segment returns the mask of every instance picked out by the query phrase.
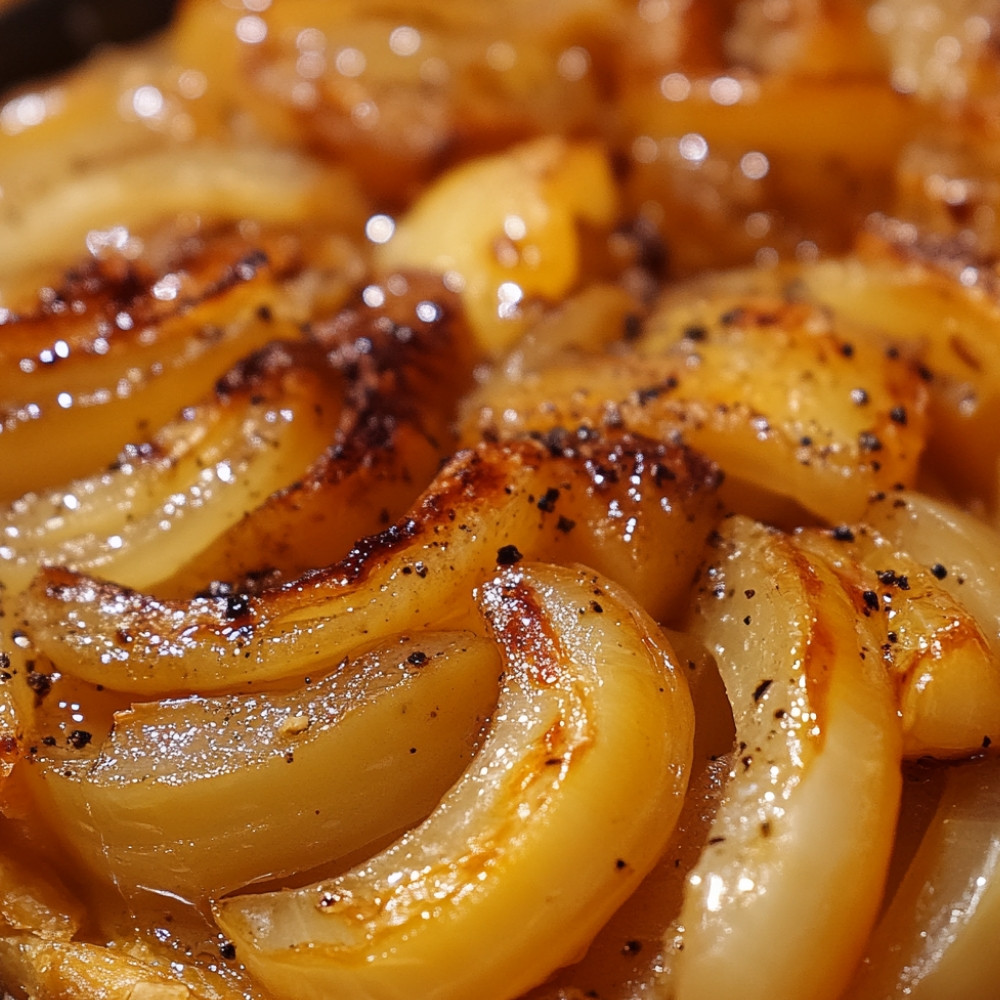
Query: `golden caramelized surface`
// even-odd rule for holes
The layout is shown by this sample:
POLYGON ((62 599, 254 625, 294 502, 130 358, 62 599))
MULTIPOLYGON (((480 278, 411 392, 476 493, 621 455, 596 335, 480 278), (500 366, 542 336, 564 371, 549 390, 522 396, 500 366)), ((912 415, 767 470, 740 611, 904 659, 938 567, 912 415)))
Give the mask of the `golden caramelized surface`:
POLYGON ((165 33, 129 50, 104 50, 67 75, 0 96, 0 994, 19 1000, 624 1000, 993 998, 1000 975, 1000 776, 1000 299, 1000 4, 995 0, 573 0, 470 3, 463 0, 184 0, 165 33))

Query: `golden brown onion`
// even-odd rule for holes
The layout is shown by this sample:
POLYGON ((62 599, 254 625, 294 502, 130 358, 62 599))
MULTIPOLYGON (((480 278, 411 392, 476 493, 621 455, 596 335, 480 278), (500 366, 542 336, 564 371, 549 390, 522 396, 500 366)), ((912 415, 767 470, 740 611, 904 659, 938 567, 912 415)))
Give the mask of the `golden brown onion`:
POLYGON ((677 616, 717 513, 718 471, 703 459, 683 449, 625 435, 608 436, 564 431, 533 440, 487 445, 455 455, 407 517, 380 534, 361 540, 342 562, 256 596, 240 592, 185 601, 159 600, 95 578, 54 568, 42 571, 26 594, 18 613, 37 646, 63 672, 115 689, 148 694, 212 690, 253 681, 271 681, 330 668, 345 655, 388 634, 429 627, 465 627, 472 618, 472 589, 499 567, 530 557, 586 564, 644 593, 648 610, 659 617, 677 616))
POLYGON ((301 890, 235 897, 216 904, 216 919, 237 945, 237 955, 277 996, 291 998, 407 998, 413 996, 511 998, 577 954, 651 866, 674 826, 687 781, 693 728, 690 698, 671 651, 650 618, 619 589, 591 572, 535 565, 502 572, 481 587, 479 602, 489 630, 502 651, 505 668, 494 723, 477 757, 427 820, 384 851, 341 876, 301 890))
POLYGON ((133 903, 146 892, 165 893, 198 903, 254 882, 292 875, 336 860, 422 819, 465 767, 495 701, 500 662, 493 645, 468 633, 424 633, 384 641, 367 654, 344 661, 330 674, 308 677, 290 690, 141 703, 116 714, 110 736, 96 747, 41 746, 25 776, 50 825, 99 879, 113 882, 133 903))
POLYGON ((596 426, 621 426, 659 440, 680 439, 704 452, 727 473, 724 495, 743 509, 754 504, 772 517, 787 516, 788 501, 794 501, 800 520, 804 510, 836 522, 850 512, 859 517, 872 492, 915 480, 925 433, 925 391, 916 373, 857 328, 795 298, 793 286, 759 292, 755 286, 770 279, 742 274, 675 287, 662 297, 639 335, 608 345, 604 351, 550 361, 533 369, 506 365, 466 403, 466 438, 483 434, 505 436, 581 422, 596 426))
POLYGON ((739 516, 726 523, 715 557, 705 570, 693 628, 716 657, 733 709, 737 732, 731 771, 703 853, 687 881, 685 899, 675 927, 667 936, 667 982, 677 1000, 733 997, 836 998, 845 987, 877 915, 891 851, 900 792, 901 739, 892 687, 881 663, 884 623, 864 615, 864 599, 844 586, 834 571, 786 537, 739 516))

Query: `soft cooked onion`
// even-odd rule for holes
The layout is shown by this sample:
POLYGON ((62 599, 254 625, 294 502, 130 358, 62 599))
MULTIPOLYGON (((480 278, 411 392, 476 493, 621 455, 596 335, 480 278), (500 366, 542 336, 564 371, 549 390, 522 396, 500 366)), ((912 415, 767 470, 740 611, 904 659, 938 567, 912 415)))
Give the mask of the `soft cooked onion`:
POLYGON ((0 990, 18 1000, 268 1000, 299 997, 668 1000, 843 1000, 995 993, 995 761, 1000 733, 1000 294, 999 0, 743 0, 721 3, 662 0, 184 0, 161 38, 0 97, 0 990))
MULTIPOLYGON (((964 601, 971 592, 963 586, 947 588, 933 565, 922 564, 907 550, 908 532, 892 531, 897 537, 895 544, 868 525, 851 529, 844 526, 832 532, 802 530, 796 536, 806 550, 836 566, 848 581, 869 595, 868 615, 883 618, 887 631, 881 657, 896 685, 899 710, 903 728, 903 750, 906 757, 962 758, 977 753, 1000 738, 1000 663, 989 619, 981 621, 971 608, 982 603, 964 601)), ((905 502, 898 498, 893 504, 905 507, 905 502)))
POLYGON ((65 747, 45 748, 27 776, 35 797, 61 837, 98 878, 111 880, 125 896, 134 898, 146 892, 169 893, 197 903, 256 881, 286 876, 332 862, 423 818, 466 764, 495 700, 500 660, 492 644, 471 634, 425 633, 384 643, 365 655, 345 661, 328 675, 308 678, 292 690, 144 703, 116 715, 110 735, 92 752, 79 753, 65 747), (280 802, 279 808, 261 813, 261 803, 280 802))
POLYGON ((996 761, 957 768, 948 774, 942 798, 913 860, 873 934, 855 984, 846 995, 849 1000, 871 1000, 906 996, 919 1000, 986 1000, 994 995, 1000 972, 1000 957, 995 946, 995 930, 1000 914, 1000 769, 996 761))
POLYGON ((715 558, 705 572, 694 628, 715 655, 733 707, 737 733, 731 773, 701 858, 688 878, 684 903, 666 943, 673 956, 667 968, 669 987, 678 1000, 733 997, 837 998, 845 987, 877 914, 888 868, 900 792, 901 739, 892 690, 879 661, 885 624, 863 616, 861 594, 849 591, 833 570, 783 537, 737 517, 724 530, 715 558))
POLYGON ((302 890, 239 896, 216 903, 216 919, 233 940, 243 961, 279 998, 324 998, 507 997, 537 983, 554 968, 574 957, 648 870, 674 827, 687 782, 693 729, 690 697, 672 652, 646 614, 613 585, 591 572, 537 565, 502 572, 481 587, 478 604, 505 663, 495 721, 476 758, 427 820, 387 849, 343 875, 302 890), (455 955, 469 953, 474 961, 455 961, 455 955))
POLYGON ((30 271, 60 260, 85 254, 87 234, 108 234, 111 239, 120 238, 112 232, 117 226, 126 238, 185 212, 215 220, 238 220, 249 216, 267 223, 283 223, 304 218, 324 219, 335 229, 356 226, 365 216, 364 201, 349 174, 281 149, 202 142, 189 147, 180 161, 173 150, 155 150, 98 168, 33 198, 28 206, 11 217, 0 216, 0 278, 17 283, 20 271, 30 271))
POLYGON ((924 436, 925 389, 910 366, 886 351, 884 345, 835 312, 799 301, 791 278, 787 285, 748 272, 675 286, 663 296, 625 353, 620 340, 610 340, 597 350, 568 352, 532 367, 518 365, 514 380, 505 374, 507 364, 468 403, 467 434, 511 435, 581 422, 595 426, 612 421, 654 438, 682 437, 717 462, 728 474, 723 493, 754 499, 766 516, 780 516, 790 504, 830 520, 859 518, 873 492, 914 483, 924 436))
POLYGON ((161 600, 58 568, 41 573, 25 596, 20 612, 31 625, 33 640, 61 671, 116 689, 149 694, 212 690, 253 681, 273 681, 330 667, 352 650, 381 636, 426 627, 467 626, 472 617, 471 590, 498 567, 525 558, 547 558, 588 563, 618 581, 648 581, 652 609, 664 616, 677 615, 685 603, 687 587, 718 510, 715 494, 719 480, 715 467, 685 450, 619 434, 604 440, 586 431, 581 437, 554 434, 546 444, 531 440, 484 446, 456 454, 405 520, 364 541, 340 563, 256 596, 244 594, 197 598, 187 602, 161 600))

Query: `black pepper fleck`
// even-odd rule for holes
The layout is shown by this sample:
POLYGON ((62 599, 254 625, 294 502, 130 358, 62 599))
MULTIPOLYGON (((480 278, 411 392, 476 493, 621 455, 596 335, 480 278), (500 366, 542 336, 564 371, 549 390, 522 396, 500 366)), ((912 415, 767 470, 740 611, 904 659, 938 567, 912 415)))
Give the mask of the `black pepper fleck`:
POLYGON ((561 493, 558 488, 553 487, 546 490, 545 494, 537 501, 537 507, 544 512, 552 512, 561 493))
POLYGON ((514 544, 509 544, 501 547, 497 552, 496 561, 498 565, 505 566, 514 565, 523 559, 523 555, 514 544))
POLYGON ((92 734, 84 730, 72 730, 67 737, 67 741, 72 748, 77 749, 82 749, 88 745, 92 739, 92 734))

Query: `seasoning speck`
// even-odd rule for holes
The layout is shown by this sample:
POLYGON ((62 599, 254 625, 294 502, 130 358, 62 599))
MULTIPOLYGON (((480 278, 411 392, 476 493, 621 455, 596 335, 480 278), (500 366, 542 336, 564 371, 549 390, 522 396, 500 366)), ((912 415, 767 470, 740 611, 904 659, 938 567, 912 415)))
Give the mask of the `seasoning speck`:
POLYGON ((509 566, 514 565, 523 559, 522 554, 515 545, 510 544, 501 547, 497 552, 496 561, 498 565, 505 566, 509 566))

